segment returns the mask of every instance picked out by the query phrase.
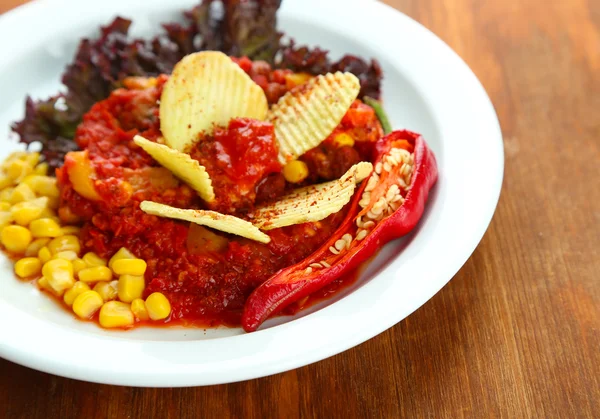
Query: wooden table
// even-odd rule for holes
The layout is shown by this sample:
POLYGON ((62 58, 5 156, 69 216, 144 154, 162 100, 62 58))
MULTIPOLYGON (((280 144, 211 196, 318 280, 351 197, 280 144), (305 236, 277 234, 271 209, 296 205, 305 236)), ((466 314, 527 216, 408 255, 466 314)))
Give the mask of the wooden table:
MULTIPOLYGON (((392 5, 431 29, 460 54, 476 73, 491 96, 501 122, 505 140, 506 166, 504 186, 497 212, 485 237, 469 261, 443 290, 409 318, 379 336, 347 352, 315 364, 275 376, 241 383, 203 388, 171 389, 139 389, 90 384, 48 375, 0 360, 0 417, 17 418, 50 417, 147 417, 191 418, 206 415, 212 417, 450 417, 600 417, 600 123, 600 2, 589 0, 387 0, 392 5)), ((0 13, 25 1, 1 0, 0 13)))

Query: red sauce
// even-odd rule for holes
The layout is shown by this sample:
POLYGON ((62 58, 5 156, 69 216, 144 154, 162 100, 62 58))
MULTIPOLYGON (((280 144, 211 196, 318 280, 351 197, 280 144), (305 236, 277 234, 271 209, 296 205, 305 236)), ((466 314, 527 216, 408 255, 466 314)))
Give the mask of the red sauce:
MULTIPOLYGON (((107 99, 96 104, 85 117, 76 134, 76 139, 81 148, 87 150, 93 171, 92 182, 101 200, 89 200, 77 194, 69 177, 74 163, 68 159, 57 175, 61 192, 61 212, 81 218, 83 251, 93 251, 108 258, 123 246, 147 262, 145 297, 155 291, 163 292, 171 302, 172 313, 167 323, 173 322, 209 326, 238 324, 244 303, 251 292, 280 269, 298 262, 312 253, 335 231, 345 214, 345 209, 319 222, 303 224, 270 231, 271 243, 264 244, 216 231, 210 233, 214 246, 198 245, 197 237, 199 230, 188 223, 147 215, 138 208, 141 201, 150 200, 181 208, 202 208, 206 206, 189 187, 180 182, 131 141, 137 133, 153 141, 161 137, 158 118, 158 102, 166 77, 160 77, 156 86, 141 90, 117 90, 107 99)), ((204 138, 191 150, 191 156, 206 167, 214 183, 217 199, 213 208, 241 216, 258 202, 276 198, 292 187, 281 176, 273 127, 269 123, 236 118, 226 127, 217 128, 213 136, 204 138)), ((337 148, 329 139, 323 146, 326 152, 317 159, 325 165, 335 161, 335 173, 322 173, 312 178, 313 183, 343 173, 361 156, 353 147, 337 148)), ((372 121, 359 111, 360 117, 347 118, 336 131, 362 136, 372 121)), ((265 89, 274 83, 284 87, 283 74, 269 72, 265 89)), ((249 71, 254 79, 266 74, 264 69, 250 67, 249 71)), ((309 153, 305 161, 316 160, 309 153)), ((360 102, 352 108, 361 109, 360 102)), ((240 61, 242 68, 248 64, 240 61)))

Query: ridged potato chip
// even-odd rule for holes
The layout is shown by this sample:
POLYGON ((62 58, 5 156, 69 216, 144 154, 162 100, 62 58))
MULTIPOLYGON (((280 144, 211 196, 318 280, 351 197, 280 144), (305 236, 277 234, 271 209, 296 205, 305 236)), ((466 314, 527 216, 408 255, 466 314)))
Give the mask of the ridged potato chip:
POLYGON ((208 227, 224 232, 240 236, 263 243, 269 243, 271 238, 249 222, 234 216, 222 214, 214 211, 183 209, 176 208, 150 201, 144 201, 139 205, 143 211, 149 214, 162 217, 181 220, 190 222, 208 227))
POLYGON ((177 177, 186 183, 196 191, 201 198, 207 202, 211 202, 216 198, 210 177, 206 169, 188 155, 172 149, 167 146, 150 141, 137 134, 134 138, 134 142, 154 158, 157 162, 170 171, 177 177))
POLYGON ((339 211, 349 202, 353 195, 357 184, 369 176, 373 168, 372 163, 362 162, 353 166, 339 179, 325 183, 298 189, 283 197, 279 201, 269 205, 257 208, 251 215, 252 224, 263 230, 269 230, 286 226, 322 220, 328 216, 339 211))
POLYGON ((337 72, 318 76, 286 93, 270 110, 266 119, 273 123, 279 147, 279 159, 282 164, 295 159, 311 149, 317 146, 330 135, 339 124, 351 105, 357 97, 360 90, 360 83, 357 77, 350 73, 337 72))
POLYGON ((160 125, 167 144, 172 148, 183 152, 196 141, 201 133, 211 134, 215 125, 227 125, 232 118, 243 117, 265 120, 268 110, 268 103, 264 91, 235 63, 225 54, 215 51, 205 51, 187 55, 176 65, 171 76, 164 86, 160 104, 160 125))

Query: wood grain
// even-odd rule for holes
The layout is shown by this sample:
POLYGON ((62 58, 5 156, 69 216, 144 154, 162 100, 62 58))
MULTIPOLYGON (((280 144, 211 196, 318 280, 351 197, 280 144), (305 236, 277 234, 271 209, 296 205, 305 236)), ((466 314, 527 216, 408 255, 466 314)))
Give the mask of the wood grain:
MULTIPOLYGON (((44 374, 0 360, 0 418, 54 418, 159 417, 163 418, 228 417, 384 417, 437 418, 486 417, 588 418, 600 416, 600 192, 600 2, 593 0, 390 0, 386 1, 435 32, 464 58, 484 84, 497 110, 505 137, 506 169, 502 194, 494 220, 479 247, 449 285, 409 318, 379 336, 351 350, 308 367, 262 379, 216 387, 177 389, 139 389, 89 384, 44 374)), ((1 1, 0 12, 10 9, 23 0, 1 1)))

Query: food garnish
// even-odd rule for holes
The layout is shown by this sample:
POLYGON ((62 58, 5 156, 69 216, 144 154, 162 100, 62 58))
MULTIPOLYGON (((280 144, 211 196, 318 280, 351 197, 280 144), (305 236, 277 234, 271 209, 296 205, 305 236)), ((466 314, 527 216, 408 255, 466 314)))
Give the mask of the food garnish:
POLYGON ((357 184, 364 180, 371 172, 373 167, 371 163, 361 162, 351 167, 346 174, 339 179, 325 183, 310 186, 292 191, 291 193, 282 197, 275 203, 257 208, 250 216, 252 223, 263 230, 269 230, 297 224, 322 220, 330 215, 339 211, 349 202, 353 195, 357 184))
POLYGON ((173 174, 193 188, 204 201, 211 202, 216 198, 210 177, 205 168, 187 154, 180 152, 165 145, 150 141, 137 134, 134 138, 134 142, 150 155, 164 167, 170 170, 173 174))
POLYGON ((353 74, 337 72, 333 74, 320 75, 286 93, 271 109, 267 118, 274 125, 276 136, 279 146, 279 160, 283 164, 295 159, 309 150, 317 146, 326 139, 340 122, 361 90, 359 81, 353 74))
POLYGON ((176 65, 171 76, 164 86, 160 104, 160 126, 166 142, 172 149, 182 152, 187 151, 190 146, 199 139, 200 134, 211 134, 215 125, 225 126, 234 118, 249 118, 264 120, 268 110, 267 99, 263 90, 236 64, 225 54, 215 51, 206 51, 188 55, 176 65))
POLYGON ((269 243, 271 240, 269 236, 262 232, 255 226, 249 222, 234 216, 223 214, 213 211, 185 209, 181 209, 154 202, 145 201, 140 204, 140 208, 145 212, 152 215, 186 221, 212 228, 224 232, 240 236, 263 243, 269 243))

